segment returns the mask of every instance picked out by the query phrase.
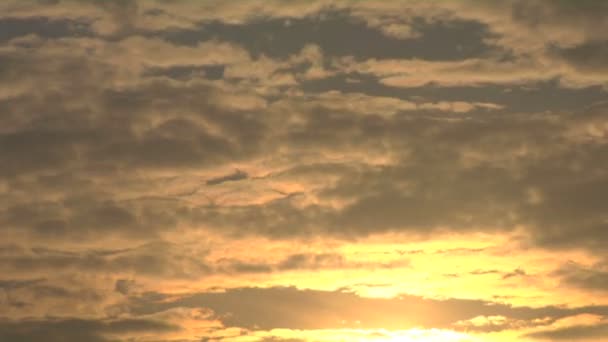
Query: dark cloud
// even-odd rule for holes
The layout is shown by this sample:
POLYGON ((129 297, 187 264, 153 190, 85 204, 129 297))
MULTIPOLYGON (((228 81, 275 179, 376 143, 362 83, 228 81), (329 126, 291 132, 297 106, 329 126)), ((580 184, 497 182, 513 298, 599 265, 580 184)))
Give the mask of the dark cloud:
POLYGON ((62 20, 55 20, 43 17, 17 18, 5 17, 0 19, 0 43, 5 43, 12 39, 25 36, 32 34, 44 38, 53 39, 69 37, 81 37, 92 36, 93 33, 88 22, 68 19, 62 20))
MULTIPOLYGON (((92 117, 99 129, 72 123, 69 112, 56 124, 45 117, 33 119, 27 130, 3 134, 3 173, 13 177, 19 173, 57 170, 59 179, 73 170, 64 182, 81 182, 76 176, 85 177, 87 170, 108 168, 107 178, 124 174, 119 170, 191 170, 264 155, 276 151, 271 141, 278 142, 295 154, 321 150, 347 154, 359 151, 392 155, 407 164, 357 168, 337 165, 332 171, 339 181, 317 193, 321 198, 346 200, 350 203, 338 211, 321 203, 304 207, 296 206, 295 198, 288 197, 261 204, 232 207, 189 207, 178 199, 161 203, 146 199, 118 202, 111 197, 115 194, 94 192, 57 201, 8 205, 0 217, 6 227, 25 227, 42 237, 91 237, 106 231, 141 238, 172 227, 180 221, 209 226, 237 235, 258 234, 284 238, 327 233, 344 236, 358 236, 393 230, 426 234, 441 226, 461 231, 481 226, 509 229, 519 224, 531 224, 535 238, 542 246, 602 248, 605 239, 603 218, 605 177, 600 173, 607 146, 592 141, 584 146, 569 139, 569 134, 581 134, 580 139, 595 139, 583 129, 576 133, 577 127, 600 126, 605 107, 599 106, 587 113, 531 115, 515 114, 475 115, 454 122, 443 114, 403 113, 390 117, 320 106, 295 110, 296 123, 280 125, 273 130, 269 128, 276 118, 274 113, 251 113, 226 110, 210 104, 212 96, 190 98, 200 91, 222 95, 212 86, 179 87, 165 83, 153 83, 136 90, 104 92, 101 115, 92 117), (132 128, 147 122, 146 111, 168 111, 180 107, 190 114, 162 119, 162 123, 136 135, 132 128), (473 166, 465 166, 467 152, 481 157, 473 166), (206 124, 196 123, 200 119, 220 129, 223 135, 209 132, 206 124), (119 128, 113 120, 118 114, 128 117, 119 128), (530 191, 538 193, 538 202, 530 203, 530 191), (586 173, 581 169, 596 169, 595 173, 586 173), (567 179, 579 179, 575 182, 562 182, 567 179), (504 216, 506 208, 513 214, 504 216)), ((209 180, 211 185, 243 178, 245 171, 209 180)), ((49 183, 46 175, 30 184, 33 190, 49 183)), ((288 179, 299 173, 296 163, 291 173, 280 176, 288 179)), ((320 163, 306 166, 311 169, 326 167, 320 163)), ((14 183, 22 190, 25 184, 14 183)))
POLYGON ((215 178, 210 179, 206 181, 206 185, 217 185, 226 182, 236 181, 243 180, 248 178, 248 174, 247 173, 240 170, 235 170, 233 173, 215 178))
POLYGON ((520 276, 526 276, 527 274, 523 269, 519 268, 518 268, 513 271, 508 273, 507 273, 502 276, 502 280, 520 276))
POLYGON ((279 263, 278 267, 283 270, 304 269, 314 269, 326 267, 337 268, 347 266, 344 259, 340 254, 325 253, 323 254, 318 254, 314 255, 306 254, 295 254, 291 255, 281 262, 279 263))
MULTIPOLYGON (((520 0, 512 2, 511 9, 511 16, 516 22, 524 24, 530 29, 537 29, 543 26, 554 28, 560 25, 574 26, 578 24, 587 27, 591 27, 604 24, 603 18, 608 12, 608 6, 604 3, 591 0, 587 0, 572 2, 567 0, 551 1, 524 1, 520 0)), ((590 32, 586 34, 594 34, 590 32)))
POLYGON ((99 234, 121 234, 127 237, 135 238, 145 236, 151 239, 161 230, 177 224, 175 215, 179 213, 178 207, 166 207, 167 203, 151 200, 142 200, 135 204, 126 202, 118 203, 109 200, 100 202, 88 196, 84 197, 76 196, 60 202, 32 202, 27 205, 17 204, 7 208, 0 213, 0 221, 5 225, 5 229, 27 229, 35 236, 41 239, 57 240, 86 239, 93 238, 99 234))
POLYGON ((130 294, 129 293, 135 285, 135 283, 133 280, 125 279, 118 279, 115 284, 115 286, 114 290, 124 295, 130 294))
MULTIPOLYGON (((76 161, 81 157, 85 168, 182 168, 206 165, 215 165, 251 154, 260 144, 265 124, 248 113, 223 109, 213 103, 216 96, 222 96, 219 89, 200 84, 191 88, 192 92, 188 95, 182 86, 173 86, 166 82, 159 81, 150 83, 146 86, 120 91, 101 87, 104 79, 94 79, 95 70, 104 70, 110 66, 89 60, 72 57, 45 62, 35 55, 15 53, 7 56, 6 72, 0 74, 6 82, 22 81, 24 73, 28 79, 39 73, 48 74, 50 78, 56 76, 51 83, 38 83, 40 90, 36 93, 3 100, 1 105, 8 110, 3 119, 10 128, 0 133, 0 150, 3 164, 0 174, 13 177, 24 172, 73 169, 79 165, 76 161), (135 127, 153 119, 150 114, 155 112, 164 119, 141 134, 136 134, 135 127), (96 93, 91 100, 97 107, 93 110, 85 105, 76 103, 78 96, 89 96, 89 91, 96 93), (220 127, 221 134, 211 134, 204 124, 220 127), (183 114, 171 116, 171 108, 182 107, 183 114), (73 103, 74 109, 67 110, 68 103, 73 103), (18 126, 12 125, 14 121, 19 122, 18 126)), ((108 68, 108 78, 114 73, 108 68)))
MULTIPOLYGON (((538 114, 534 115, 474 113, 456 122, 448 119, 450 114, 432 112, 399 113, 391 116, 314 104, 315 96, 310 97, 311 107, 291 107, 292 113, 273 110, 234 110, 217 104, 217 100, 229 92, 217 86, 204 83, 186 84, 157 80, 118 90, 109 87, 93 90, 97 81, 81 76, 89 70, 109 67, 101 62, 72 57, 50 63, 51 74, 58 77, 59 90, 53 91, 45 84, 31 102, 19 97, 5 100, 7 126, 12 128, 0 133, 1 174, 9 180, 24 174, 42 174, 37 178, 12 183, 12 189, 46 190, 56 181, 83 187, 55 188, 64 198, 47 202, 9 203, 0 216, 0 221, 9 229, 26 229, 44 238, 90 238, 108 232, 136 237, 151 237, 163 230, 170 230, 181 220, 198 225, 203 224, 240 235, 259 234, 277 237, 307 236, 322 233, 349 236, 365 235, 392 230, 403 230, 426 234, 441 225, 460 230, 483 226, 508 229, 518 224, 532 224, 536 239, 542 246, 598 248, 604 242, 602 221, 604 176, 592 175, 564 166, 577 163, 583 169, 602 164, 606 150, 603 144, 576 145, 565 136, 575 125, 595 125, 590 116, 600 117, 606 109, 600 106, 591 114, 538 114), (101 172, 111 183, 132 171, 180 171, 210 168, 270 155, 278 151, 278 145, 293 156, 294 171, 299 167, 296 155, 319 151, 345 154, 361 151, 370 154, 395 155, 398 164, 380 168, 371 167, 346 172, 334 171, 339 180, 335 185, 318 191, 321 198, 347 200, 349 205, 337 210, 320 203, 302 208, 294 206, 294 198, 286 198, 262 204, 223 208, 191 207, 174 198, 171 205, 139 200, 123 203, 116 200, 118 189, 110 189, 102 195, 91 180, 101 172), (79 103, 67 108, 74 100, 74 93, 90 96, 95 109, 79 103), (473 167, 462 166, 467 152, 478 154, 483 160, 473 167), (540 203, 526 204, 526 193, 535 188, 543 199, 540 203), (71 193, 88 188, 93 192, 77 195, 71 193), (492 163, 494 156, 514 156, 492 163), (592 199, 594 204, 576 205, 584 200, 592 199), (503 216, 506 207, 515 215, 503 216), (580 179, 576 182, 559 182, 566 179, 580 179), (407 192, 393 185, 407 186, 407 192), (576 197, 576 202, 565 200, 576 197)), ((19 54, 10 56, 21 74, 41 73, 40 58, 19 54)), ((236 172, 216 179, 208 178, 209 185, 243 179, 246 172, 236 172)), ((12 70, 7 79, 18 79, 12 70)), ((103 80, 112 78, 112 71, 103 80)))
POLYGON ((542 340, 557 341, 563 341, 561 340, 570 341, 596 339, 603 339, 608 337, 608 324, 604 323, 603 324, 589 325, 579 325, 568 327, 548 330, 544 330, 526 335, 525 337, 529 337, 542 340))
POLYGON ((481 301, 452 299, 442 300, 425 299, 414 296, 402 296, 392 299, 364 298, 348 292, 303 290, 276 287, 264 289, 260 288, 244 288, 228 290, 221 293, 201 293, 183 297, 170 302, 165 300, 151 301, 145 298, 133 298, 131 309, 136 314, 143 314, 159 312, 175 307, 195 308, 200 307, 210 308, 225 325, 248 328, 257 328, 267 330, 276 328, 299 329, 330 329, 339 326, 345 328, 370 328, 403 329, 410 327, 432 327, 457 328, 457 322, 472 319, 478 316, 503 316, 511 319, 529 321, 548 318, 547 324, 558 319, 585 313, 608 316, 608 306, 589 306, 570 309, 550 306, 537 308, 519 307, 481 301))
POLYGON ((151 68, 145 72, 145 76, 164 76, 180 80, 186 80, 194 78, 200 78, 212 80, 218 80, 223 78, 225 69, 225 65, 214 65, 192 66, 181 66, 176 66, 164 68, 151 68))
POLYGON ((26 280, 0 280, 0 288, 7 290, 16 289, 24 287, 29 287, 37 284, 44 281, 44 279, 30 279, 26 280))
POLYGON ((570 64, 581 71, 593 73, 594 72, 599 72, 601 73, 608 72, 608 63, 605 62, 608 60, 608 41, 590 41, 574 47, 564 48, 557 51, 557 54, 567 61, 570 64))
POLYGON ((341 74, 325 78, 304 81, 301 86, 306 92, 315 93, 338 90, 344 93, 360 93, 372 96, 387 96, 417 102, 461 101, 494 103, 506 106, 502 109, 495 110, 504 114, 515 113, 535 113, 547 111, 578 111, 594 103, 605 100, 606 93, 601 86, 595 86, 570 89, 563 88, 557 80, 530 82, 523 84, 500 85, 489 83, 476 86, 455 86, 428 84, 423 86, 404 88, 393 87, 382 84, 375 75, 353 73, 345 75, 341 74))
MULTIPOLYGON (((291 128, 285 141, 302 150, 321 148, 346 151, 360 149, 373 151, 379 141, 390 141, 395 151, 408 151, 407 166, 396 165, 351 169, 346 166, 329 169, 338 179, 332 186, 322 189, 318 195, 325 199, 346 200, 349 204, 338 210, 319 204, 298 206, 295 198, 284 198, 258 205, 250 205, 228 208, 210 208, 191 212, 197 220, 228 229, 239 228, 236 234, 254 232, 273 237, 303 236, 325 233, 346 236, 358 236, 388 231, 408 231, 423 235, 441 227, 464 231, 483 226, 507 231, 519 224, 528 224, 535 241, 542 246, 554 248, 582 247, 599 250, 605 240, 603 215, 605 178, 602 168, 605 145, 591 140, 585 145, 577 144, 576 139, 595 139, 583 127, 592 127, 605 108, 601 106, 575 115, 484 115, 453 121, 430 117, 405 115, 386 118, 372 115, 362 116, 347 112, 315 109, 300 126, 291 128), (480 156, 471 166, 466 166, 467 152, 480 156), (575 178, 577 182, 564 182, 575 178)), ((281 177, 293 177, 303 171, 295 168, 291 173, 284 173, 281 177)), ((321 163, 308 168, 325 167, 321 163)))
MULTIPOLYGON (((243 13, 240 4, 199 7, 193 3, 118 1, 4 3, 0 27, 0 235, 1 305, 7 309, 0 327, 1 341, 116 341, 146 333, 160 335, 178 328, 163 321, 150 321, 145 314, 180 318, 189 309, 210 308, 222 324, 254 330, 280 328, 307 329, 436 327, 484 332, 533 327, 584 314, 608 317, 606 306, 568 306, 549 306, 525 307, 479 300, 431 299, 405 295, 394 299, 365 298, 346 291, 298 290, 292 287, 220 289, 219 285, 271 280, 293 285, 294 279, 281 278, 279 272, 368 270, 411 267, 407 261, 353 261, 337 249, 315 249, 317 241, 355 242, 384 233, 398 233, 404 244, 459 235, 518 233, 514 255, 523 246, 550 254, 573 249, 602 260, 608 239, 608 129, 605 79, 607 47, 603 36, 607 6, 597 1, 522 1, 480 5, 477 10, 457 13, 462 3, 439 3, 404 14, 389 8, 367 9, 356 2, 292 15, 271 3, 258 13, 243 13), (294 249, 279 255, 254 245, 247 251, 232 251, 234 240, 251 237, 274 244, 287 243, 294 249), (427 71, 417 65, 430 67, 436 80, 406 88, 387 86, 387 76, 423 77, 427 71), (470 320, 479 317, 505 317, 481 327, 470 320), (203 287, 219 291, 187 294, 188 289, 203 287)), ((480 265, 437 273, 455 282, 472 275, 477 282, 489 279, 505 285, 545 276, 580 294, 604 293, 608 279, 605 262, 587 266, 574 262, 554 271, 520 268, 480 265)), ((417 254, 413 258, 484 257, 491 250, 476 246, 444 247, 434 253, 409 245, 399 254, 417 254)), ((602 338, 606 333, 603 321, 599 325, 542 331, 530 336, 551 339, 602 338)), ((511 298, 497 293, 481 293, 486 298, 511 298)))
POLYGON ((135 319, 128 319, 109 321, 74 319, 67 320, 28 321, 16 322, 0 322, 0 340, 6 341, 23 342, 45 341, 58 342, 77 342, 84 341, 101 342, 118 341, 115 337, 125 333, 142 332, 150 332, 161 333, 179 330, 176 326, 161 322, 151 320, 135 319))
MULTIPOLYGON (((0 256, 0 270, 9 274, 51 274, 58 275, 74 272, 85 274, 123 275, 128 274, 138 277, 157 279, 192 279, 204 276, 228 274, 233 275, 263 273, 274 273, 303 270, 328 270, 402 267, 407 265, 407 261, 390 262, 379 264, 372 262, 354 262, 337 253, 301 253, 289 254, 277 261, 271 260, 256 261, 247 259, 223 258, 216 260, 207 260, 207 249, 194 254, 180 250, 178 245, 157 241, 128 249, 76 252, 35 248, 5 256, 0 256)), ((49 293, 52 282, 47 282, 42 278, 21 280, 15 279, 0 280, 0 289, 10 290, 24 288, 29 288, 42 293, 49 293)), ((140 288, 134 279, 118 278, 113 285, 113 290, 125 296, 140 288)), ((58 287, 56 291, 65 291, 58 287)))
MULTIPOLYGON (((372 262, 368 263, 354 262, 349 261, 341 255, 336 253, 298 253, 292 254, 275 263, 265 262, 246 262, 234 259, 223 259, 219 261, 218 265, 215 269, 216 272, 238 273, 263 273, 304 270, 343 269, 360 269, 377 267, 378 265, 372 262)), ((400 264, 384 264, 385 267, 398 266, 404 266, 406 263, 400 264)))
MULTIPOLYGON (((198 277, 211 272, 211 267, 202 259, 204 252, 199 255, 188 255, 174 245, 160 241, 155 241, 131 249, 115 251, 111 253, 90 251, 82 252, 69 252, 58 250, 32 250, 28 253, 21 253, 14 255, 2 257, 1 269, 8 273, 22 273, 26 274, 50 272, 54 274, 66 272, 109 274, 134 273, 140 276, 174 278, 187 278, 198 277)), ((133 284, 128 281, 120 281, 115 284, 115 289, 120 292, 129 289, 133 284)))
POLYGON ((428 21, 423 18, 416 18, 405 24, 411 26, 413 32, 417 32, 417 37, 402 39, 389 36, 377 29, 369 26, 363 19, 352 16, 348 12, 325 10, 310 16, 301 18, 266 18, 254 20, 241 24, 234 24, 218 21, 203 23, 195 30, 179 30, 158 33, 173 43, 190 45, 209 40, 231 41, 246 47, 254 57, 262 55, 280 58, 284 58, 297 53, 307 44, 317 44, 326 56, 351 56, 359 60, 374 58, 384 59, 391 58, 421 58, 431 60, 459 60, 488 54, 496 48, 486 43, 486 39, 493 36, 484 25, 474 21, 455 20, 445 21, 428 21))
POLYGON ((128 33, 133 29, 132 25, 138 13, 138 0, 111 0, 109 1, 100 2, 94 1, 89 1, 94 5, 99 7, 111 15, 115 23, 118 27, 114 33, 128 33))
POLYGON ((606 268, 606 264, 599 263, 591 267, 585 267, 572 262, 571 262, 558 269, 555 273, 561 278, 562 282, 566 285, 589 290, 600 291, 608 291, 608 269, 606 268))
POLYGON ((219 268, 221 272, 225 272, 230 274, 239 273, 269 273, 273 271, 273 265, 265 263, 246 262, 238 260, 230 259, 224 259, 219 262, 220 266, 219 268))

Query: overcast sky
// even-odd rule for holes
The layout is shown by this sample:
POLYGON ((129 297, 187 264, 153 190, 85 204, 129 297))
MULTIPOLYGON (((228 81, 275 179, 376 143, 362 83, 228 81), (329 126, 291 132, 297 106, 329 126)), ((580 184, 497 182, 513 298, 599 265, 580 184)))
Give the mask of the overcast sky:
POLYGON ((608 114, 608 2, 597 0, 310 1, 112 0, 101 1, 5 0, 0 2, 0 341, 20 342, 393 341, 415 342, 608 341, 608 114))

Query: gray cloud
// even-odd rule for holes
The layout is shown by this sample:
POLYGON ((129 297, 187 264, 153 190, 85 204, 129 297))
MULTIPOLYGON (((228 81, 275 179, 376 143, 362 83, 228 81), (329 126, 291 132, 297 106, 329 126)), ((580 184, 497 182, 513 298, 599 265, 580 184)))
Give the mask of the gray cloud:
POLYGON ((396 165, 362 168, 353 173, 334 169, 340 181, 318 193, 321 198, 355 200, 338 211, 318 205, 296 208, 288 198, 260 205, 206 210, 199 219, 220 225, 246 227, 248 232, 258 229, 265 234, 284 236, 316 233, 314 229, 339 234, 367 234, 380 231, 410 229, 422 233, 440 226, 449 226, 457 230, 485 226, 508 229, 518 224, 531 224, 532 233, 540 244, 549 247, 572 247, 577 245, 598 249, 602 240, 603 177, 600 170, 593 177, 579 169, 564 167, 564 163, 586 165, 591 169, 602 159, 604 144, 592 142, 584 147, 568 139, 569 132, 577 126, 593 125, 593 118, 606 110, 599 106, 593 113, 565 116, 481 116, 453 122, 413 116, 386 118, 352 115, 347 112, 319 112, 309 117, 304 125, 295 129, 289 139, 300 149, 327 147, 347 150, 352 147, 372 149, 378 138, 391 141, 394 147, 407 152, 407 167, 396 165), (465 166, 467 150, 480 157, 472 166, 465 166), (580 179, 575 183, 559 182, 573 177, 580 179), (584 199, 592 199, 596 206, 585 204, 584 199), (570 198, 579 198, 573 203, 570 198))
POLYGON ((220 184, 226 182, 243 180, 248 178, 248 174, 247 173, 240 170, 236 170, 233 173, 215 178, 210 179, 206 181, 206 185, 215 185, 220 184))
POLYGON ((42 17, 22 18, 9 18, 0 18, 0 43, 5 43, 11 39, 33 34, 44 38, 55 39, 64 37, 85 36, 90 36, 94 33, 90 30, 89 23, 76 20, 54 20, 42 17))
POLYGON ((557 53, 569 63, 579 70, 586 72, 608 72, 608 67, 605 62, 608 57, 608 41, 592 41, 573 47, 561 49, 557 53))
POLYGON ((326 253, 313 255, 300 253, 291 255, 279 263, 278 268, 282 270, 305 269, 314 269, 327 267, 334 268, 346 267, 346 263, 343 257, 338 254, 326 253))
MULTIPOLYGON (((210 307, 223 324, 254 329, 359 327, 398 328, 413 326, 463 328, 455 323, 481 316, 502 315, 510 320, 475 330, 488 331, 532 327, 534 320, 548 317, 550 322, 584 313, 607 317, 605 306, 559 307, 519 307, 473 300, 432 300, 409 296, 395 299, 362 298, 352 293, 272 288, 246 288, 178 296, 146 292, 149 284, 179 283, 186 289, 190 281, 222 279, 266 277, 266 273, 368 269, 409 266, 407 262, 356 262, 338 252, 295 250, 280 255, 245 257, 210 241, 258 238, 304 246, 314 240, 352 241, 385 233, 399 233, 406 242, 440 239, 447 233, 521 234, 517 246, 544 249, 543 254, 573 249, 601 259, 607 243, 608 133, 606 90, 605 4, 595 1, 515 1, 487 4, 464 2, 414 2, 402 12, 391 3, 337 2, 334 7, 304 2, 300 11, 274 1, 255 8, 245 4, 118 1, 4 2, 0 9, 0 236, 1 302, 11 320, 0 324, 0 340, 102 341, 120 340, 122 333, 173 331, 169 323, 127 320, 145 313, 164 314, 170 309, 210 307), (122 321, 107 321, 106 316, 126 318, 122 321)), ((588 267, 573 262, 550 274, 572 291, 605 291, 608 280, 603 262, 588 267)), ((481 266, 469 275, 496 274, 494 281, 523 282, 525 271, 481 266)), ((584 334, 582 327, 540 332, 532 337, 573 339, 584 334)), ((436 254, 480 256, 490 252, 482 248, 444 249, 436 254)), ((589 329, 589 337, 606 334, 602 324, 589 329)), ((449 270, 454 282, 464 275, 449 270)), ((525 266, 534 276, 543 272, 525 266)))
POLYGON ((232 24, 219 21, 201 23, 197 29, 179 30, 159 33, 169 41, 180 44, 195 44, 199 42, 214 39, 234 42, 244 46, 255 56, 265 55, 277 58, 285 58, 299 52, 302 46, 311 43, 317 44, 327 56, 352 56, 357 59, 380 58, 420 58, 432 60, 456 60, 479 56, 491 52, 495 47, 488 45, 485 40, 493 36, 485 26, 475 21, 453 20, 446 22, 437 20, 429 22, 423 18, 413 18, 407 25, 417 34, 413 37, 404 39, 387 35, 379 30, 371 27, 362 19, 351 15, 346 11, 333 11, 329 9, 301 18, 265 18, 238 24, 232 24))
MULTIPOLYGON (((66 192, 63 202, 21 203, 8 206, 0 217, 6 227, 26 227, 38 234, 56 237, 91 236, 106 230, 133 236, 143 236, 171 228, 180 220, 217 227, 239 227, 239 233, 256 233, 278 237, 301 236, 326 232, 338 235, 355 236, 390 230, 412 230, 423 233, 439 226, 448 226, 458 230, 482 226, 508 229, 518 224, 531 224, 536 241, 543 246, 599 248, 603 243, 603 186, 606 181, 598 167, 603 161, 605 146, 601 141, 602 123, 603 106, 595 107, 587 113, 542 115, 477 115, 453 121, 443 114, 400 114, 389 117, 319 106, 294 110, 298 124, 283 124, 270 131, 277 114, 272 111, 255 116, 210 105, 211 99, 184 100, 200 91, 217 92, 212 86, 175 87, 166 83, 154 83, 123 93, 108 91, 102 96, 104 106, 96 121, 99 128, 95 130, 68 119, 75 113, 55 118, 56 123, 45 125, 49 117, 34 118, 27 129, 3 134, 3 175, 12 177, 25 172, 37 173, 42 167, 55 178, 67 182, 86 182, 87 171, 94 169, 105 170, 107 179, 123 174, 122 169, 151 170, 189 170, 259 157, 276 151, 270 142, 280 143, 294 154, 311 153, 318 149, 347 155, 357 151, 393 155, 399 164, 379 168, 370 166, 353 172, 335 171, 339 182, 318 192, 320 198, 348 200, 350 204, 338 210, 321 204, 295 208, 292 197, 260 204, 231 207, 192 207, 176 197, 161 210, 158 202, 144 199, 120 202, 113 198, 119 193, 100 193, 98 189, 79 197, 66 192), (136 135, 135 128, 148 122, 146 111, 170 110, 165 100, 170 96, 173 109, 183 105, 186 112, 199 104, 203 111, 164 119, 161 124, 136 135), (109 113, 122 113, 128 117, 122 128, 118 127, 109 113), (529 203, 529 191, 539 193, 539 202, 529 203), (222 135, 207 131, 207 124, 220 128, 222 135), (472 166, 466 166, 468 152, 476 156, 472 166), (583 172, 584 167, 598 169, 594 175, 583 172), (585 126, 598 127, 600 134, 585 130, 585 126), (589 144, 581 145, 575 139, 591 139, 589 144), (577 183, 564 183, 559 180, 578 178, 577 183), (589 199, 593 204, 575 205, 589 199), (566 198, 579 198, 575 203, 566 198)), ((41 176, 28 185, 34 190, 49 184, 48 175, 41 176)), ((235 174, 209 182, 214 183, 243 177, 235 174)), ((25 190, 25 185, 17 182, 14 186, 25 190)))
MULTIPOLYGON (((299 290, 289 287, 264 288, 239 288, 220 293, 203 293, 190 295, 168 302, 162 297, 157 300, 149 300, 153 297, 132 298, 131 309, 134 314, 146 314, 163 311, 173 307, 209 307, 225 325, 248 328, 257 327, 266 330, 277 328, 298 329, 321 329, 339 326, 346 328, 375 328, 400 329, 419 326, 426 327, 457 328, 457 322, 480 316, 502 316, 512 319, 528 321, 549 317, 547 324, 558 319, 585 313, 608 316, 608 308, 604 306, 589 306, 570 309, 550 306, 541 308, 519 307, 481 301, 452 299, 442 300, 425 299, 414 296, 402 296, 392 299, 364 298, 348 292, 330 291, 299 290)), ((509 325, 502 328, 508 329, 509 325)))
MULTIPOLYGON (((0 270, 8 274, 24 276, 36 274, 43 276, 59 276, 76 272, 83 275, 101 275, 111 277, 128 276, 132 278, 118 278, 113 284, 113 291, 126 295, 141 288, 134 279, 173 279, 184 280, 216 275, 243 275, 261 273, 275 273, 304 270, 375 269, 379 267, 388 268, 408 266, 407 260, 381 263, 352 261, 337 253, 300 253, 288 254, 276 260, 267 256, 262 260, 253 260, 245 258, 234 258, 226 257, 215 260, 207 258, 208 250, 204 248, 200 250, 181 250, 180 245, 157 241, 127 249, 74 252, 41 248, 32 248, 0 257, 2 264, 0 270)), ((24 280, 12 279, 0 280, 0 289, 10 290, 26 288, 35 290, 42 294, 53 290, 48 286, 54 286, 53 279, 36 278, 24 280)))
POLYGON ((608 334, 608 324, 589 325, 580 325, 569 327, 540 331, 526 335, 526 337, 530 337, 543 340, 558 341, 564 340, 571 341, 579 340, 598 339, 605 338, 608 334))
POLYGON ((199 77, 212 80, 222 79, 224 75, 225 67, 224 65, 214 65, 192 66, 183 66, 176 66, 164 68, 150 68, 145 72, 145 76, 165 76, 176 79, 181 80, 195 79, 199 77))
POLYGON ((502 279, 507 279, 520 276, 526 276, 527 274, 523 269, 519 268, 518 268, 513 271, 505 274, 502 277, 502 279))
POLYGON ((426 102, 451 101, 488 102, 505 105, 504 109, 497 110, 504 113, 536 113, 546 111, 578 111, 592 103, 603 101, 606 95, 601 86, 588 87, 577 89, 565 89, 559 84, 559 80, 528 82, 524 84, 500 85, 489 83, 475 87, 467 86, 453 86, 429 84, 420 87, 400 88, 383 85, 375 75, 351 73, 304 81, 301 86, 306 92, 315 93, 337 90, 346 93, 361 93, 372 96, 389 96, 406 100, 426 102))
POLYGON ((127 295, 131 290, 134 287, 135 283, 133 280, 125 279, 118 279, 115 284, 115 291, 116 291, 124 295, 127 295))
POLYGON ((240 273, 263 273, 306 270, 330 270, 359 269, 374 268, 379 266, 386 267, 397 267, 407 265, 407 261, 399 263, 395 262, 382 264, 371 262, 367 263, 363 262, 353 262, 348 260, 342 255, 335 253, 297 253, 288 255, 281 260, 275 263, 267 262, 248 262, 232 259, 221 259, 215 268, 215 272, 240 273))
POLYGON ((2 340, 19 342, 30 342, 43 340, 55 342, 64 341, 68 342, 89 341, 99 342, 116 341, 112 336, 133 332, 154 332, 158 333, 175 331, 180 328, 166 323, 150 320, 128 319, 109 321, 103 321, 76 319, 68 320, 31 321, 15 322, 0 322, 0 337, 2 340))
POLYGON ((45 280, 43 279, 29 279, 27 280, 0 280, 0 288, 7 290, 20 288, 24 287, 28 287, 39 283, 45 280))
POLYGON ((572 262, 567 264, 566 264, 555 272, 561 279, 563 283, 569 286, 598 291, 608 291, 608 271, 605 264, 598 263, 592 267, 585 267, 572 262))
MULTIPOLYGON (((34 249, 16 254, 1 257, 2 263, 1 269, 10 274, 21 273, 25 274, 50 272, 52 274, 58 272, 68 272, 108 274, 134 273, 141 276, 146 276, 172 278, 190 278, 197 277, 211 272, 211 267, 202 259, 204 252, 199 255, 189 255, 172 244, 160 241, 156 241, 126 250, 104 251, 69 252, 60 250, 34 249)), ((127 290, 131 284, 127 281, 123 284, 117 282, 115 287, 118 292, 127 290)))

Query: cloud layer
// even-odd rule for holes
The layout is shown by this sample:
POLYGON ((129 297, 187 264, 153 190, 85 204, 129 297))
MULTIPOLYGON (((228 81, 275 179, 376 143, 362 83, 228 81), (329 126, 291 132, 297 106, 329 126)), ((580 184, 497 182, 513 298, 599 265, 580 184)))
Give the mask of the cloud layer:
POLYGON ((455 341, 578 340, 599 341, 607 337, 608 258, 604 250, 608 240, 608 42, 604 36, 608 6, 596 1, 408 2, 364 1, 156 1, 4 1, 0 6, 0 301, 0 339, 15 341, 82 341, 332 340, 349 339, 388 340, 390 334, 444 334, 455 341))

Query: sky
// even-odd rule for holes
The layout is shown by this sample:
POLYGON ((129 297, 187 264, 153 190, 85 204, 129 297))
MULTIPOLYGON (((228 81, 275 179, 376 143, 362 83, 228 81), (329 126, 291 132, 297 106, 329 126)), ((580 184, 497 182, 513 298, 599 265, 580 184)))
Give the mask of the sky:
POLYGON ((592 0, 417 0, 219 1, 205 0, 1 0, 0 5, 0 342, 203 342, 207 341, 264 342, 415 342, 608 341, 608 110, 608 2, 592 0))

